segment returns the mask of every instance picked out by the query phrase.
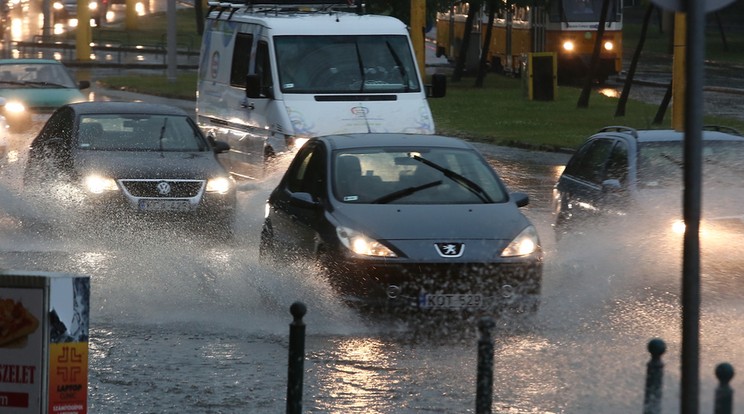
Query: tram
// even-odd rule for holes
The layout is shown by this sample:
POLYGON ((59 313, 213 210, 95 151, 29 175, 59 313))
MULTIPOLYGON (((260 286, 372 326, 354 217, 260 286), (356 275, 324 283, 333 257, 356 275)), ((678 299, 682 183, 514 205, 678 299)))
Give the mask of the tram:
MULTIPOLYGON (((520 75, 530 53, 543 52, 554 52, 557 57, 557 75, 559 81, 564 82, 585 77, 589 69, 598 30, 603 0, 558 0, 547 2, 546 6, 531 7, 514 5, 508 0, 504 2, 495 15, 487 60, 492 70, 520 75)), ((602 42, 599 66, 596 77, 597 81, 604 81, 611 75, 618 73, 622 67, 622 0, 610 0, 602 42)), ((452 2, 447 11, 437 13, 437 55, 454 60, 462 42, 469 6, 468 2, 452 2)), ((481 48, 485 40, 488 21, 488 13, 484 6, 475 16, 471 37, 468 64, 468 69, 479 60, 481 48)))

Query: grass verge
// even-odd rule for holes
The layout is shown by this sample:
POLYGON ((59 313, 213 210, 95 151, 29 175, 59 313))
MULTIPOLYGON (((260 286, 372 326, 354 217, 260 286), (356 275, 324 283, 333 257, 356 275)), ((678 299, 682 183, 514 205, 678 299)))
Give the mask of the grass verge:
MULTIPOLYGON (((522 80, 492 74, 488 74, 483 88, 475 88, 473 78, 466 78, 456 83, 449 82, 447 97, 429 100, 438 133, 489 143, 547 150, 572 149, 579 145, 587 136, 605 126, 612 125, 623 125, 639 129, 658 128, 668 128, 671 115, 671 107, 667 110, 664 123, 660 125, 651 125, 659 106, 629 99, 624 117, 614 117, 618 100, 595 91, 591 96, 588 108, 577 108, 580 88, 558 86, 554 101, 532 101, 526 98, 522 80)), ((98 81, 105 87, 179 99, 194 100, 197 75, 194 71, 181 73, 175 82, 170 82, 164 75, 150 76, 139 75, 111 77, 98 81)), ((731 126, 744 132, 744 121, 720 117, 706 116, 705 124, 731 126)))

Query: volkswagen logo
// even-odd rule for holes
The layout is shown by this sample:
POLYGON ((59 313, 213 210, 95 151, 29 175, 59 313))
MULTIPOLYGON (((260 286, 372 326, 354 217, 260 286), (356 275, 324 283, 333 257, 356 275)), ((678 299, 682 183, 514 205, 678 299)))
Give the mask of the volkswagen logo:
POLYGON ((158 183, 156 188, 157 188, 159 194, 162 195, 167 195, 171 192, 171 188, 170 184, 164 181, 162 181, 158 183))
POLYGON ((440 256, 448 258, 456 258, 462 256, 465 247, 463 243, 455 243, 446 242, 442 243, 435 243, 436 250, 440 256))

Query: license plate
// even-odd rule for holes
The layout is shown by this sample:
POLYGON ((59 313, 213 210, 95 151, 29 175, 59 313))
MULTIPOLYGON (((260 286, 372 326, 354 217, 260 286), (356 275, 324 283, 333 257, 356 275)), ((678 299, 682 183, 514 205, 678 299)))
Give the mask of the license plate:
POLYGON ((485 305, 484 297, 479 294, 424 294, 419 297, 419 307, 427 309, 457 309, 480 308, 484 307, 485 305))
POLYGON ((187 211, 191 210, 191 206, 189 200, 155 200, 148 199, 144 200, 139 200, 139 209, 143 211, 165 211, 178 212, 187 211))

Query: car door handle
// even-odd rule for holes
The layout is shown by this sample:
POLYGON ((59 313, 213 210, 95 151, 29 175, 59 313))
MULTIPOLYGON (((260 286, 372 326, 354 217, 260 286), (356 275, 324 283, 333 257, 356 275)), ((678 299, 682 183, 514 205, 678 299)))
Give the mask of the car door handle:
POLYGON ((242 100, 241 104, 240 104, 242 108, 246 108, 252 110, 256 109, 255 108, 255 106, 254 102, 249 102, 247 101, 249 100, 246 99, 242 100))

